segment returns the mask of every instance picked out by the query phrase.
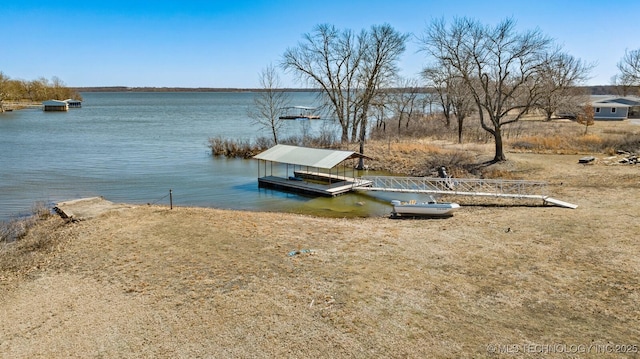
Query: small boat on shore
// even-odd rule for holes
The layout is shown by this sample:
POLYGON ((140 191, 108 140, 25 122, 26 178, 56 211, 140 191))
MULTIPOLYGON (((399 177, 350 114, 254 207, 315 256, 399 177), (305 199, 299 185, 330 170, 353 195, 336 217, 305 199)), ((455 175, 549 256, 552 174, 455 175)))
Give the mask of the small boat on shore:
POLYGON ((443 203, 438 202, 431 196, 427 201, 419 202, 413 200, 405 202, 398 200, 392 200, 391 203, 393 207, 392 218, 404 217, 449 217, 453 215, 453 212, 460 208, 460 205, 456 203, 442 202, 443 203))

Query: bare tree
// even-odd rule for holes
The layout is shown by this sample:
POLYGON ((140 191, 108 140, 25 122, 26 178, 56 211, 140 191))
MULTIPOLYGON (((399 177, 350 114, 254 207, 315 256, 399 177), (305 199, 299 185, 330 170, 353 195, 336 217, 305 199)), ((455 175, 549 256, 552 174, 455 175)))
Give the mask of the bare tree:
POLYGON ((422 72, 422 76, 427 82, 428 86, 433 88, 437 96, 440 106, 442 106, 446 127, 450 127, 451 118, 455 117, 457 121, 458 142, 462 144, 463 125, 465 120, 474 110, 475 103, 471 94, 463 80, 459 77, 455 75, 455 69, 447 67, 448 63, 441 63, 440 66, 434 66, 425 68, 422 72))
POLYGON ((51 90, 52 88, 54 98, 59 100, 63 100, 67 98, 66 95, 66 91, 65 93, 66 86, 64 82, 58 77, 57 76, 53 76, 51 80, 51 90))
MULTIPOLYGON (((316 26, 313 33, 304 35, 304 41, 285 52, 282 66, 297 75, 300 80, 321 90, 325 99, 341 126, 341 142, 346 143, 350 139, 360 141, 360 153, 364 152, 364 143, 370 110, 373 106, 374 99, 384 85, 388 83, 397 72, 396 62, 405 49, 405 43, 408 35, 399 33, 389 25, 372 26, 370 30, 363 30, 357 36, 350 30, 338 30, 333 26, 325 24, 316 26)), ((362 167, 361 161, 358 167, 362 167)))
POLYGON ((631 91, 631 86, 628 85, 623 83, 620 74, 617 74, 611 77, 611 83, 614 87, 614 91, 616 95, 623 96, 627 96, 631 91))
POLYGON ((502 127, 519 120, 537 101, 543 88, 542 83, 538 76, 540 68, 545 60, 544 54, 548 52, 553 41, 537 30, 520 33, 515 31, 515 22, 511 19, 506 19, 494 27, 486 26, 467 18, 455 19, 449 28, 443 20, 432 22, 422 39, 423 49, 435 59, 436 64, 442 64, 454 70, 453 76, 462 80, 472 96, 477 108, 482 128, 493 136, 495 141, 495 154, 492 162, 506 161, 503 146, 502 127))
POLYGON ((397 135, 400 136, 402 129, 402 125, 404 122, 405 127, 408 127, 420 105, 419 100, 419 96, 420 88, 416 79, 397 78, 395 84, 395 89, 388 91, 387 101, 388 105, 397 121, 397 135))
POLYGON ((468 88, 460 78, 454 78, 449 82, 448 93, 450 99, 452 111, 456 119, 457 125, 458 143, 463 143, 463 130, 464 120, 474 112, 475 112, 475 104, 474 99, 468 90, 468 88))
POLYGON ((281 90, 281 84, 279 76, 275 67, 271 63, 259 73, 259 81, 262 91, 257 93, 254 99, 254 108, 249 111, 249 116, 253 119, 254 123, 271 132, 273 143, 278 144, 278 133, 284 122, 279 118, 284 108, 289 106, 290 102, 290 98, 288 93, 281 90))
POLYGON ((445 64, 441 64, 423 69, 422 76, 427 81, 427 87, 432 88, 435 92, 435 96, 442 110, 445 120, 445 125, 448 129, 450 127, 452 111, 452 99, 448 92, 450 88, 449 82, 453 82, 454 78, 448 68, 441 65, 447 65, 445 64))
POLYGON ((622 88, 623 94, 625 95, 629 92, 631 88, 635 88, 636 92, 640 92, 638 88, 640 85, 640 49, 636 49, 638 50, 626 51, 622 59, 618 62, 617 66, 620 72, 612 79, 614 84, 622 88))
POLYGON ((371 104, 372 108, 372 118, 375 119, 375 127, 382 130, 384 133, 386 130, 386 122, 387 118, 386 111, 389 107, 389 103, 393 101, 393 94, 389 92, 380 92, 372 102, 371 104))
MULTIPOLYGON (((405 43, 409 35, 399 33, 388 24, 372 26, 369 32, 363 32, 361 36, 365 47, 364 56, 364 61, 362 62, 358 72, 358 77, 361 91, 358 100, 360 113, 359 120, 360 124, 359 139, 359 152, 364 155, 364 147, 368 123, 369 111, 373 100, 381 89, 386 85, 390 85, 392 81, 397 75, 398 70, 397 66, 397 62, 400 56, 405 50, 405 43)), ((363 157, 360 157, 357 169, 364 169, 363 157)))
POLYGON ((568 54, 558 50, 545 55, 545 59, 539 72, 539 76, 542 82, 543 90, 538 101, 536 106, 544 112, 547 121, 550 121, 554 113, 560 111, 566 113, 578 113, 586 98, 586 91, 576 88, 589 78, 589 73, 594 65, 588 65, 568 54))
POLYGON ((287 49, 284 54, 282 65, 285 69, 292 72, 303 82, 314 87, 318 87, 322 91, 324 99, 332 110, 338 121, 342 130, 341 137, 341 142, 346 143, 349 139, 349 131, 354 120, 355 114, 353 110, 354 102, 354 93, 357 88, 356 77, 356 72, 363 56, 363 47, 351 30, 340 31, 332 25, 322 24, 316 26, 312 33, 303 35, 304 41, 300 42, 297 47, 287 49))
POLYGON ((636 86, 640 86, 640 49, 630 51, 625 51, 625 55, 623 57, 617 65, 620 72, 620 78, 621 82, 629 85, 636 86))
POLYGON ((41 77, 37 79, 30 82, 30 87, 31 99, 34 101, 49 100, 50 90, 51 84, 50 86, 49 80, 44 77, 41 77))

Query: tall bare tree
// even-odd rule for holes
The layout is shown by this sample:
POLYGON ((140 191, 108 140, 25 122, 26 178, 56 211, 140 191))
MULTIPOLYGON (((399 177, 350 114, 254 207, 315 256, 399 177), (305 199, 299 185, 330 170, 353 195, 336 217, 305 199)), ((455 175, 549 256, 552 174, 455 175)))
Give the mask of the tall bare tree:
POLYGON ((636 93, 640 93, 640 71, 640 49, 636 49, 638 50, 626 51, 622 59, 618 62, 617 66, 620 73, 613 77, 613 81, 617 86, 622 87, 624 96, 629 92, 631 88, 636 88, 636 93))
POLYGON ((249 111, 249 116, 253 119, 254 123, 258 125, 262 128, 270 131, 274 143, 278 145, 278 133, 282 126, 283 122, 280 117, 284 108, 290 106, 290 99, 289 94, 281 89, 281 82, 276 67, 271 64, 259 72, 259 82, 262 91, 258 92, 254 98, 254 108, 249 111))
MULTIPOLYGON (((388 24, 372 26, 369 32, 363 32, 361 35, 365 47, 364 56, 364 60, 359 68, 358 77, 360 83, 358 100, 359 106, 359 121, 360 125, 359 136, 359 152, 364 155, 364 147, 366 139, 369 114, 372 102, 381 89, 386 85, 390 85, 398 73, 397 62, 400 56, 405 50, 406 46, 405 43, 409 35, 399 33, 388 24)), ((363 157, 360 157, 358 166, 359 170, 364 168, 363 157)))
POLYGON ((543 89, 542 83, 538 77, 539 71, 545 60, 544 54, 548 52, 552 44, 551 39, 545 36, 538 30, 527 31, 522 33, 516 32, 514 19, 505 19, 494 27, 484 25, 472 19, 461 18, 454 20, 450 27, 442 20, 436 20, 428 27, 422 39, 423 49, 434 58, 436 64, 441 64, 455 70, 453 76, 460 79, 468 88, 477 108, 482 128, 494 136, 495 146, 494 162, 506 160, 503 147, 502 127, 519 120, 536 103, 543 89))
POLYGON ((320 24, 315 27, 312 33, 304 34, 303 41, 299 43, 297 47, 287 49, 284 54, 282 65, 286 70, 290 71, 306 84, 320 89, 338 121, 342 130, 341 139, 344 144, 349 141, 349 131, 353 122, 355 114, 352 109, 354 101, 354 92, 357 88, 356 77, 356 71, 363 56, 363 47, 357 44, 358 40, 351 30, 339 30, 332 25, 320 24))
POLYGON ((445 125, 448 129, 450 127, 452 111, 452 99, 449 93, 450 89, 449 83, 454 81, 455 77, 454 78, 448 68, 441 65, 447 65, 445 64, 441 64, 423 69, 422 76, 427 81, 427 87, 433 89, 438 102, 442 109, 445 120, 445 125))
POLYGON ((469 92, 467 87, 461 78, 454 78, 449 83, 448 94, 450 97, 452 111, 456 119, 457 125, 458 143, 463 143, 463 138, 464 120, 475 112, 475 106, 474 99, 469 92))
POLYGON ((360 153, 364 152, 364 143, 370 109, 378 92, 397 72, 396 62, 404 51, 407 34, 400 34, 388 24, 371 26, 370 30, 362 30, 357 36, 350 30, 339 30, 332 25, 322 24, 315 27, 312 33, 303 35, 304 40, 296 47, 287 49, 283 57, 282 67, 296 75, 302 81, 321 90, 324 98, 336 117, 341 127, 341 143, 347 143, 350 139, 360 141, 360 153))
POLYGON ((536 106, 544 112, 547 122, 551 120, 554 113, 559 111, 567 113, 578 113, 586 101, 587 97, 585 91, 577 88, 589 78, 589 73, 593 67, 558 49, 556 51, 546 54, 538 75, 542 81, 543 89, 536 106))

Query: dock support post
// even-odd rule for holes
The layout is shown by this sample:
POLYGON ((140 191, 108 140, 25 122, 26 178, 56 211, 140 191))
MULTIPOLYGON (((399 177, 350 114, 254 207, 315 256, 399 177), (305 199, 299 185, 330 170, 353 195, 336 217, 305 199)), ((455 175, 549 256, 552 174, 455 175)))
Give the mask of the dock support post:
POLYGON ((172 189, 169 190, 170 206, 171 211, 173 207, 172 193, 172 189))

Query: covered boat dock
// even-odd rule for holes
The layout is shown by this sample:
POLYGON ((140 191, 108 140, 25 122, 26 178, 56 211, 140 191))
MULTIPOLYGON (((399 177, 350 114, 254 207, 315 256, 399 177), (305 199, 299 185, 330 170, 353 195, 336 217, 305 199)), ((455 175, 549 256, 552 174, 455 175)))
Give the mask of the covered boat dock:
POLYGON ((69 105, 66 101, 54 100, 49 100, 47 101, 43 101, 42 103, 44 112, 45 111, 68 111, 69 107, 69 105))
POLYGON ((358 187, 370 185, 370 181, 359 179, 354 173, 354 166, 347 166, 348 160, 367 157, 353 151, 322 149, 285 145, 279 144, 253 157, 260 161, 258 167, 258 183, 260 187, 274 188, 294 192, 331 197, 346 193, 358 187))

